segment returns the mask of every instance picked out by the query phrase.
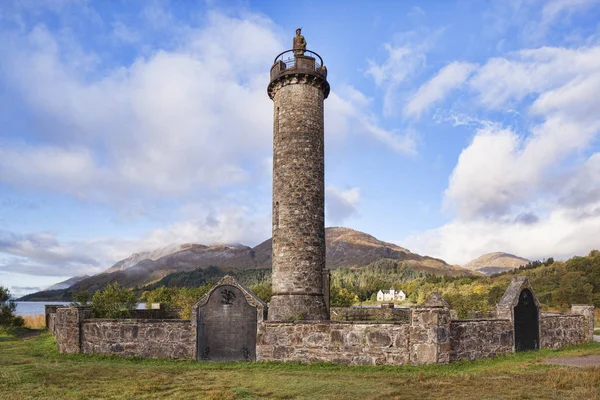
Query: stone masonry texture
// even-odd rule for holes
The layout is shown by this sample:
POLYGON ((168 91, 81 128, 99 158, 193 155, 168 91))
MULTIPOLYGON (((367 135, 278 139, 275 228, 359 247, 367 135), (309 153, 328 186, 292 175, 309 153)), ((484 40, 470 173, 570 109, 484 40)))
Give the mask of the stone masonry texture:
POLYGON ((513 352, 513 326, 510 320, 492 319, 487 319, 483 320, 452 320, 450 330, 450 360, 470 360, 483 358, 513 352))
POLYGON ((587 341, 587 326, 585 318, 581 315, 565 314, 542 313, 540 321, 540 347, 545 348, 559 348, 568 345, 582 343, 587 341))
POLYGON ((418 364, 448 363, 450 360, 450 309, 443 307, 416 307, 412 309, 411 317, 410 338, 410 356, 411 364, 420 365, 418 364))
POLYGON ((128 357, 134 356, 150 358, 194 359, 196 335, 190 321, 186 320, 136 320, 132 319, 124 320, 93 319, 84 321, 82 328, 82 352, 88 354, 115 354, 128 357))
POLYGON ((409 323, 394 323, 376 324, 326 321, 318 322, 303 321, 297 322, 276 322, 266 321, 259 325, 259 330, 257 340, 257 361, 292 361, 308 363, 319 362, 328 362, 351 365, 399 365, 408 364, 409 360, 408 342, 409 338, 409 323))
POLYGON ((323 294, 323 272, 325 265, 324 191, 324 124, 323 103, 328 87, 325 77, 314 71, 314 60, 308 59, 306 69, 293 74, 287 72, 281 75, 275 74, 269 86, 269 93, 274 102, 273 177, 273 213, 272 266, 273 296, 269 305, 269 320, 327 320, 329 316, 323 294))

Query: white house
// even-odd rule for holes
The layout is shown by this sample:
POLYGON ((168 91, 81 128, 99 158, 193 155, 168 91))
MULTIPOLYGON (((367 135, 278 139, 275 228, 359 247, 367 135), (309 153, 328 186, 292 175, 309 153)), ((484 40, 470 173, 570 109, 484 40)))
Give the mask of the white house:
POLYGON ((402 301, 406 300, 406 292, 402 290, 398 291, 397 291, 393 288, 389 289, 391 290, 379 290, 377 294, 377 301, 402 301))

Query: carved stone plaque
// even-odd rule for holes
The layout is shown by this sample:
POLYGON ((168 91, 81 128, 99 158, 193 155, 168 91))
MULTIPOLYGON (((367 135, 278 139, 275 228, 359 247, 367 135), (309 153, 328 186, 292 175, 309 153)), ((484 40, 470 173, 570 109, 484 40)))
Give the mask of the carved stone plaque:
POLYGON ((217 286, 211 294, 206 304, 198 308, 198 319, 197 323, 198 335, 198 360, 205 361, 254 361, 256 357, 257 309, 249 304, 241 290, 234 286, 229 285, 217 286))

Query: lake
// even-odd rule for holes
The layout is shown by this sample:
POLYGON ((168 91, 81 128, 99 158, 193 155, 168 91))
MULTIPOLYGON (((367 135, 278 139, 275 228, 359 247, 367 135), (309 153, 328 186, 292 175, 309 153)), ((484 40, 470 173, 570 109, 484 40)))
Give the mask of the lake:
MULTIPOLYGON (((46 302, 22 302, 16 301, 17 306, 15 314, 23 316, 40 315, 45 314, 45 305, 69 305, 69 302, 54 302, 50 301, 46 302)), ((145 309, 145 303, 139 303, 137 309, 145 309)))

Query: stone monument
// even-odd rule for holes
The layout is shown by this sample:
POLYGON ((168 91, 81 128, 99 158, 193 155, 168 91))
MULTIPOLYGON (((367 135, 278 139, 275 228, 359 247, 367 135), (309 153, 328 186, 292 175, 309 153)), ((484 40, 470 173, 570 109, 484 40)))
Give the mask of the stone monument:
POLYGON ((273 296, 269 305, 268 320, 328 320, 329 314, 324 298, 325 241, 324 216, 324 119, 323 106, 330 90, 322 60, 316 53, 305 50, 306 42, 298 30, 293 42, 294 48, 278 55, 271 69, 271 80, 268 86, 268 95, 274 102, 273 176, 272 267, 273 296), (316 57, 305 56, 305 52, 316 57), (291 56, 283 62, 285 55, 291 56))
POLYGON ((307 45, 305 38, 301 34, 301 28, 297 28, 299 29, 296 29, 296 35, 293 39, 293 50, 295 55, 298 55, 303 56, 305 52, 306 48, 306 43, 307 45))

